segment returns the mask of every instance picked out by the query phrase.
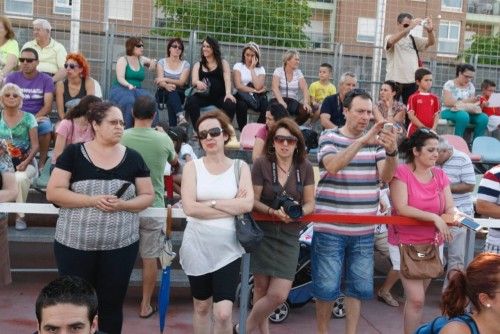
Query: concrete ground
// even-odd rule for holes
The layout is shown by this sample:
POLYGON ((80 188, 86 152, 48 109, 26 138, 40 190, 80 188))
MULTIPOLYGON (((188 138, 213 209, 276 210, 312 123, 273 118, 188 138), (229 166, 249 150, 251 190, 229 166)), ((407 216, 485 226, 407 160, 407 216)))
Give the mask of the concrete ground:
MULTIPOLYGON (((15 274, 13 283, 6 287, 0 287, 0 334, 33 333, 36 329, 36 321, 34 304, 39 291, 47 282, 56 277, 55 273, 43 274, 15 274)), ((363 303, 358 333, 367 334, 384 333, 382 334, 402 333, 402 319, 403 305, 397 308, 388 306, 374 299, 363 303)), ((167 334, 183 334, 192 333, 192 305, 188 288, 173 288, 171 294, 171 302, 167 320, 167 334)), ((131 287, 128 292, 124 307, 124 319, 123 334, 159 333, 158 314, 148 319, 142 319, 138 317, 138 308, 140 297, 140 289, 136 287, 131 287)), ((282 324, 271 324, 271 333, 278 334, 289 334, 298 333, 303 334, 315 332, 314 304, 311 302, 302 307, 293 309, 287 319, 282 324)), ((434 281, 429 288, 424 314, 424 321, 429 321, 439 314, 439 304, 441 281, 434 281)), ((345 319, 331 319, 331 333, 343 333, 345 319)), ((401 302, 402 294, 401 286, 397 285, 394 289, 394 296, 401 302)), ((233 322, 238 319, 238 308, 234 307, 233 322)), ((376 280, 376 286, 380 285, 382 281, 376 280)))

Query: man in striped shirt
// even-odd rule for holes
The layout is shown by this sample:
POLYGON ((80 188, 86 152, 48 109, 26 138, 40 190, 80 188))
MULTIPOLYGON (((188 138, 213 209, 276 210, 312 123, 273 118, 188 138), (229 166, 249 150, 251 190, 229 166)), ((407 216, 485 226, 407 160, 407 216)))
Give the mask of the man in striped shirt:
MULTIPOLYGON (((376 215, 379 204, 379 181, 390 182, 397 166, 396 130, 383 128, 383 122, 376 123, 371 129, 366 131, 372 116, 373 104, 370 95, 363 90, 355 89, 346 95, 343 103, 346 123, 340 128, 326 130, 320 135, 319 143, 318 160, 322 169, 316 195, 316 212, 323 213, 353 215, 376 215)), ((352 334, 356 332, 361 306, 361 300, 373 298, 373 269, 374 225, 368 220, 361 224, 351 225, 335 224, 333 219, 331 223, 315 223, 312 245, 312 264, 313 294, 316 298, 317 333, 327 333, 330 320, 333 301, 340 296, 341 277, 345 267, 346 279, 345 290, 347 314, 345 333, 352 334)))
MULTIPOLYGON (((438 158, 436 162, 446 173, 450 182, 450 187, 455 205, 459 211, 471 217, 474 217, 474 209, 472 199, 472 194, 476 180, 473 165, 469 156, 465 153, 455 149, 449 144, 445 138, 440 137, 438 147, 438 158)), ((448 244, 447 265, 447 272, 443 286, 443 291, 447 287, 449 278, 456 272, 452 269, 463 269, 464 265, 466 236, 466 228, 462 226, 454 226, 450 228, 453 237, 452 241, 448 244)))
MULTIPOLYGON (((479 214, 496 219, 500 219, 500 164, 487 171, 484 175, 479 187, 478 192, 476 206, 476 210, 479 214)), ((489 228, 488 234, 485 245, 484 251, 500 254, 500 229, 496 228, 489 228)))

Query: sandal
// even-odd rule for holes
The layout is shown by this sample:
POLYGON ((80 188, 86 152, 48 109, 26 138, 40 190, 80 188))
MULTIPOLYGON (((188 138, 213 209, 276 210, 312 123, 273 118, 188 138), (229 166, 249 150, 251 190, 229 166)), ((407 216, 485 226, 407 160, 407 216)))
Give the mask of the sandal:
POLYGON ((398 301, 396 301, 393 297, 390 292, 382 292, 380 289, 377 293, 377 299, 380 301, 385 303, 390 306, 394 307, 398 307, 399 305, 398 301))

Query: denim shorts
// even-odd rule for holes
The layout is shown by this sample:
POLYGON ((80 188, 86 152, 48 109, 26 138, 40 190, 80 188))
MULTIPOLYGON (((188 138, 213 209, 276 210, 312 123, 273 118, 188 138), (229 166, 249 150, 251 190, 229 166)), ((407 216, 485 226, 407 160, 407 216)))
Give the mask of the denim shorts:
POLYGON ((38 121, 38 128, 37 130, 39 135, 44 135, 52 132, 53 128, 53 126, 49 118, 44 118, 38 121))
POLYGON ((364 300, 373 298, 374 238, 373 234, 357 236, 347 236, 330 233, 316 232, 313 233, 311 262, 312 260, 312 276, 313 296, 319 300, 328 301, 333 301, 341 295, 341 288, 342 278, 345 277, 345 296, 352 297, 360 300, 364 300))

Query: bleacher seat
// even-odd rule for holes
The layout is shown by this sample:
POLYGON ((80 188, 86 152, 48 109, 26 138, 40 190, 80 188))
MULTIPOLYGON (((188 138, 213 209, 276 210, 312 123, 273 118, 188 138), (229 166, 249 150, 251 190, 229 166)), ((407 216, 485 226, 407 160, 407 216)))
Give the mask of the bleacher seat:
POLYGON ((441 136, 446 139, 448 142, 450 144, 456 149, 465 153, 469 156, 472 162, 477 162, 481 161, 481 155, 471 153, 469 149, 467 144, 463 138, 455 135, 445 134, 441 136))
POLYGON ((475 139, 473 143, 472 149, 473 153, 481 156, 481 162, 489 164, 495 164, 500 163, 500 141, 495 138, 487 136, 480 136, 475 139))
POLYGON ((261 129, 267 125, 260 123, 247 123, 241 132, 240 139, 240 147, 245 150, 252 150, 254 146, 255 140, 255 134, 261 129))

